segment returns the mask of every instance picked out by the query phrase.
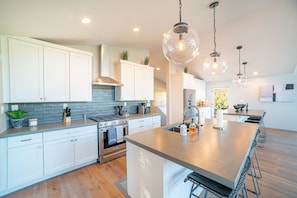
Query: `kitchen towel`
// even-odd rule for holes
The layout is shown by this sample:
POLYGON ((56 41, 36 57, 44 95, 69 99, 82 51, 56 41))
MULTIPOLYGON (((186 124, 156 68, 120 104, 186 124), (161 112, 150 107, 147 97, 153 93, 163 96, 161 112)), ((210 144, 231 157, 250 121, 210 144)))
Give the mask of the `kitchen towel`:
POLYGON ((217 109, 216 117, 217 121, 217 127, 222 128, 223 128, 223 110, 221 109, 217 109))
POLYGON ((124 141, 123 136, 123 126, 117 126, 116 129, 116 137, 117 143, 123 142, 124 141))
POLYGON ((116 130, 113 126, 112 128, 108 129, 108 144, 109 146, 113 145, 117 143, 116 136, 116 130))

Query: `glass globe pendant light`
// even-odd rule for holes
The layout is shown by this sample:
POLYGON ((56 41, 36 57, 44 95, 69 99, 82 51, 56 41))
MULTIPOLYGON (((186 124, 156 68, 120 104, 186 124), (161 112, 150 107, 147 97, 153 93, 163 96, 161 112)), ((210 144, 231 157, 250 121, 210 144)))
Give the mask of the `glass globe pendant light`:
POLYGON ((163 51, 164 56, 171 62, 178 65, 183 65, 188 63, 194 59, 198 54, 199 44, 198 38, 195 32, 191 30, 189 26, 186 22, 182 22, 181 17, 181 11, 182 5, 181 0, 179 0, 179 22, 174 25, 172 30, 169 30, 164 36, 162 45, 163 51))
POLYGON ((233 84, 237 86, 243 86, 243 73, 242 75, 240 67, 241 63, 240 56, 240 51, 242 48, 242 46, 237 46, 236 50, 237 48, 239 52, 239 61, 238 66, 239 70, 237 74, 233 77, 233 84))
POLYGON ((214 23, 214 50, 210 55, 210 57, 206 58, 203 64, 203 68, 206 73, 210 75, 215 75, 223 73, 227 70, 228 66, 226 60, 222 57, 220 56, 220 52, 217 52, 216 49, 216 30, 215 9, 219 4, 219 2, 214 2, 208 6, 215 11, 213 13, 214 23))

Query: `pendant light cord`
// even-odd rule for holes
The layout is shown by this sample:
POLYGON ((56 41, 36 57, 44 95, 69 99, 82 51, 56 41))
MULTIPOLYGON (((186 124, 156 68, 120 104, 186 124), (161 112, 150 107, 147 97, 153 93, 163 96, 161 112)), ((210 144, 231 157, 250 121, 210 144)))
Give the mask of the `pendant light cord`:
POLYGON ((180 19, 179 21, 181 24, 182 20, 182 9, 181 11, 182 7, 182 3, 181 0, 179 0, 179 19, 180 19))
POLYGON ((214 31, 214 52, 216 52, 216 25, 215 10, 215 6, 212 8, 214 9, 213 16, 214 21, 213 25, 214 31))

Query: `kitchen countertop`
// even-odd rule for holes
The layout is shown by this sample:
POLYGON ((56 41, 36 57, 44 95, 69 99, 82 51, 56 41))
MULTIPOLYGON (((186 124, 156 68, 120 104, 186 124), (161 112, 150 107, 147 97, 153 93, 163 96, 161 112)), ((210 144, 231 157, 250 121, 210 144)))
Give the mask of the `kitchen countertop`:
POLYGON ((231 188, 234 188, 238 181, 240 173, 253 141, 257 132, 258 126, 253 124, 247 123, 232 122, 223 120, 224 130, 213 129, 214 121, 209 119, 201 119, 203 125, 198 134, 183 137, 178 133, 165 130, 168 126, 162 128, 158 128, 127 136, 125 138, 128 142, 180 165, 231 188))
MULTIPOLYGON (((0 138, 12 137, 14 136, 31 134, 49 131, 58 130, 69 128, 82 127, 82 126, 95 125, 98 123, 96 122, 88 119, 86 122, 82 120, 80 121, 72 121, 69 123, 62 123, 64 122, 45 124, 40 124, 35 127, 23 127, 19 129, 11 128, 9 128, 1 133, 0 134, 0 138)), ((144 117, 149 117, 157 115, 160 115, 157 113, 152 113, 148 114, 132 114, 125 117, 127 119, 134 119, 144 117)))
POLYGON ((72 121, 69 123, 64 123, 62 122, 58 123, 42 124, 38 125, 35 127, 23 127, 19 129, 11 128, 9 128, 0 134, 0 138, 13 137, 13 136, 24 135, 30 134, 43 132, 57 130, 65 129, 70 128, 86 126, 91 125, 96 125, 97 123, 97 122, 90 120, 85 121, 72 121))
POLYGON ((236 110, 234 109, 226 109, 228 110, 224 110, 223 113, 223 114, 230 115, 245 116, 249 116, 262 117, 264 115, 265 111, 263 110, 256 110, 250 109, 247 111, 243 110, 243 111, 236 112, 236 110))

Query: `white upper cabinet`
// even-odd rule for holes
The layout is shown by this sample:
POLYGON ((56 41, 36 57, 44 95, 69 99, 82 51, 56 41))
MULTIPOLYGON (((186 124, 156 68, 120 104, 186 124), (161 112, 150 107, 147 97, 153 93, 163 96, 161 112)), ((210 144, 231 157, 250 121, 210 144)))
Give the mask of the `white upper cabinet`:
POLYGON ((205 100, 206 90, 206 86, 205 81, 198 79, 194 78, 194 85, 196 92, 196 100, 205 100))
POLYGON ((138 100, 153 100, 154 98, 154 78, 153 69, 152 67, 144 66, 135 66, 135 99, 138 100))
POLYGON ((52 48, 50 47, 44 47, 44 72, 43 77, 44 77, 43 81, 44 85, 44 101, 51 102, 64 101, 68 101, 69 99, 69 52, 64 50, 52 48))
POLYGON ((121 82, 124 85, 120 87, 116 87, 115 98, 115 100, 123 101, 128 100, 153 100, 154 98, 154 79, 153 68, 151 67, 139 64, 121 60, 121 63, 118 70, 117 80, 121 82))
POLYGON ((82 51, 28 38, 8 37, 9 81, 9 102, 50 102, 83 101, 91 101, 91 77, 92 53, 82 51))
POLYGON ((19 40, 13 39, 9 39, 9 60, 10 96, 10 102, 38 102, 43 101, 43 47, 35 44, 19 40))
POLYGON ((92 58, 91 56, 77 53, 72 53, 71 51, 70 56, 70 101, 91 101, 92 99, 91 69, 92 65, 92 58))
POLYGON ((185 89, 194 89, 194 76, 190 74, 184 73, 182 73, 182 77, 183 87, 185 89))
POLYGON ((134 69, 134 65, 127 63, 127 61, 121 61, 121 63, 118 69, 118 78, 117 80, 121 82, 123 85, 123 86, 115 88, 115 100, 134 100, 135 96, 134 79, 135 73, 134 75, 135 70, 134 69))

